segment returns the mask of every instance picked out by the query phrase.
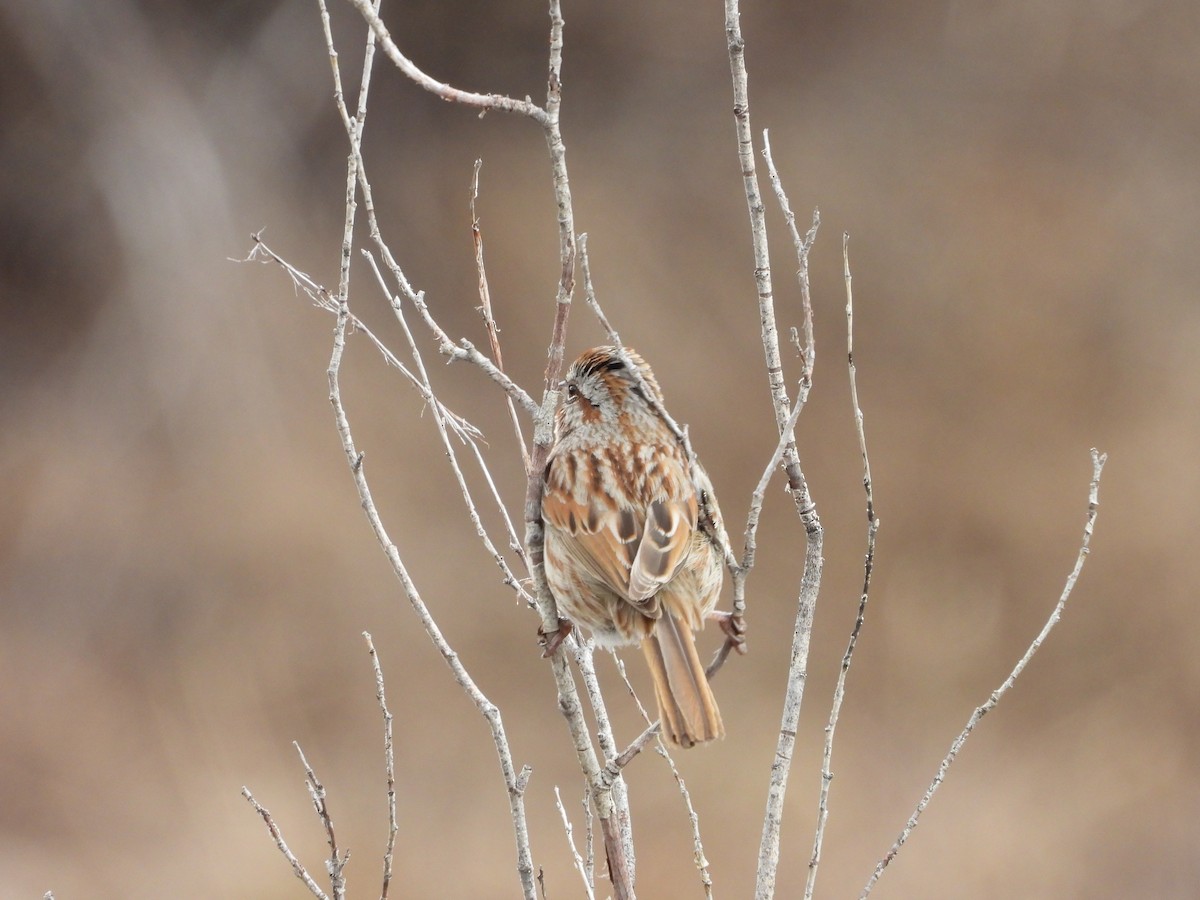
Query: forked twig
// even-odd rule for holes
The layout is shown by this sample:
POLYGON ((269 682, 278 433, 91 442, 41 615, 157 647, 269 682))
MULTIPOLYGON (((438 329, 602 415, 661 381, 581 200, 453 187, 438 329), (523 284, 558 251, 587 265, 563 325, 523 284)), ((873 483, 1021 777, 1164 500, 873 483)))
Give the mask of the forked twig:
POLYGON ((560 814, 567 840, 575 866, 583 881, 585 893, 588 900, 594 900, 594 886, 590 868, 586 867, 584 859, 576 848, 573 833, 573 827, 562 800, 559 788, 555 785, 556 806, 560 814))
POLYGON ((802 380, 810 386, 815 365, 815 342, 808 270, 810 253, 818 231, 820 222, 819 209, 814 209, 810 228, 803 237, 799 233, 793 212, 774 163, 772 156, 768 130, 764 128, 762 154, 768 170, 768 178, 785 219, 786 226, 791 237, 799 266, 798 279, 802 292, 803 322, 804 342, 795 341, 803 359, 802 380))
POLYGON ((363 459, 355 444, 340 393, 339 375, 349 316, 348 308, 343 304, 338 316, 328 374, 330 401, 334 408, 336 425, 362 506, 373 531, 423 628, 449 666, 457 683, 463 688, 489 725, 499 758, 503 777, 507 787, 518 852, 517 869, 527 900, 534 898, 533 868, 524 808, 524 779, 515 770, 500 711, 478 687, 457 654, 444 637, 411 578, 397 548, 390 538, 376 508, 364 470, 363 459))
MULTIPOLYGON (((755 885, 755 900, 769 900, 774 896, 779 857, 784 802, 796 740, 796 733, 807 677, 807 664, 813 621, 823 566, 823 530, 801 466, 790 424, 795 424, 784 377, 775 315, 765 211, 759 186, 750 121, 748 82, 738 0, 725 0, 725 25, 734 98, 734 112, 739 161, 750 220, 761 331, 771 399, 779 432, 786 442, 782 460, 788 486, 806 534, 805 562, 798 599, 781 722, 769 778, 755 885)), ((812 383, 811 364, 816 355, 811 330, 806 324, 805 368, 800 380, 797 405, 802 407, 812 383)), ((798 243, 800 285, 807 315, 812 315, 808 285, 807 248, 798 243)), ((787 213, 790 209, 776 181, 776 194, 787 213)), ((735 594, 735 616, 740 598, 735 594)))
MULTIPOLYGON (((546 583, 543 561, 544 534, 541 519, 544 469, 553 439, 553 414, 559 399, 557 387, 562 369, 567 326, 573 292, 576 251, 572 201, 559 122, 564 25, 559 0, 550 0, 550 45, 546 107, 497 95, 472 94, 440 83, 426 75, 401 53, 367 0, 352 0, 379 40, 386 54, 410 79, 441 98, 485 111, 494 109, 526 115, 542 127, 550 154, 558 214, 561 269, 541 406, 515 387, 498 367, 464 341, 455 346, 437 327, 419 295, 408 287, 385 246, 380 247, 383 260, 395 272, 402 291, 410 297, 440 340, 442 351, 452 357, 471 360, 508 391, 510 396, 534 414, 533 444, 530 450, 524 512, 526 532, 526 560, 534 586, 543 634, 555 633, 559 627, 556 603, 546 583)), ((581 767, 592 789, 607 853, 615 897, 619 900, 633 896, 632 860, 627 858, 628 841, 614 817, 612 789, 599 780, 600 765, 588 735, 571 674, 562 653, 555 653, 551 663, 559 695, 559 707, 566 718, 581 767)))
POLYGON ((994 709, 1004 695, 1008 692, 1059 620, 1086 561, 1099 503, 1098 491, 1102 471, 1108 456, 1093 448, 1091 452, 1092 468, 1087 512, 1080 549, 1059 599, 1042 629, 1000 687, 990 695, 986 702, 975 709, 964 728, 956 738, 942 761, 934 778, 891 848, 879 861, 860 895, 860 900, 868 896, 887 867, 891 863, 917 826, 921 815, 942 783, 966 741, 985 714, 994 709))
POLYGON ((625 667, 620 658, 613 654, 618 671, 629 694, 634 701, 644 721, 651 723, 643 734, 656 739, 656 752, 667 764, 675 781, 685 808, 692 834, 693 860, 700 876, 702 889, 706 900, 713 900, 713 880, 700 832, 699 817, 692 803, 690 793, 684 780, 660 733, 660 723, 651 721, 651 717, 637 695, 627 675, 625 667))
POLYGON ((331 855, 325 866, 330 878, 334 900, 345 900, 345 881, 343 870, 350 857, 349 850, 343 854, 339 852, 333 821, 328 809, 326 791, 305 756, 298 742, 293 742, 306 774, 306 784, 315 810, 322 823, 331 855))
POLYGON ((277 847, 291 865, 295 874, 318 900, 328 900, 327 896, 309 874, 303 865, 289 848, 280 831, 269 811, 254 798, 248 787, 243 786, 241 793, 254 808, 262 818, 277 847))
POLYGON ((843 234, 843 270, 846 296, 847 354, 851 400, 862 462, 866 512, 868 524, 862 588, 855 622, 843 657, 836 684, 828 723, 826 727, 822 763, 822 777, 817 820, 805 889, 805 900, 812 899, 829 811, 828 802, 833 776, 831 763, 834 737, 845 695, 845 687, 854 652, 864 623, 874 565, 876 537, 879 525, 874 506, 872 480, 865 435, 864 419, 858 397, 853 345, 853 304, 852 283, 848 252, 849 234, 843 234))
POLYGON ((378 8, 368 0, 350 0, 370 26, 390 60, 413 82, 444 100, 476 108, 483 112, 498 110, 527 116, 544 125, 549 113, 528 99, 520 100, 496 94, 480 94, 459 89, 438 81, 425 73, 403 54, 393 40, 386 26, 378 15, 378 8))

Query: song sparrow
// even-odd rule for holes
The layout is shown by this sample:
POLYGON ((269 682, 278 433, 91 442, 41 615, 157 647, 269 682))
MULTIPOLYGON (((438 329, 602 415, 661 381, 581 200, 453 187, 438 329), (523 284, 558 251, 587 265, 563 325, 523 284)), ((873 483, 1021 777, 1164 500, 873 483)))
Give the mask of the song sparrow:
POLYGON ((555 418, 555 444, 548 461, 542 511, 545 528, 545 571, 560 611, 573 623, 587 627, 602 647, 641 643, 653 678, 663 732, 671 743, 685 748, 724 736, 724 727, 692 635, 714 611, 722 583, 721 557, 709 536, 697 524, 702 491, 714 516, 720 516, 707 475, 697 465, 694 485, 685 452, 646 394, 651 393, 661 409, 662 394, 650 367, 628 348, 623 354, 640 372, 640 381, 616 347, 599 347, 584 352, 569 368, 564 384, 565 398, 555 418))

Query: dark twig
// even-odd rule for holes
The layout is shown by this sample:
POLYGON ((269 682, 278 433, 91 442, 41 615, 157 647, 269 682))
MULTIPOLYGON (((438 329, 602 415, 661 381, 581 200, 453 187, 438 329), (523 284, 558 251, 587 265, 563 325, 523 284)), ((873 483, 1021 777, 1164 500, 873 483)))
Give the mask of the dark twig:
MULTIPOLYGON (((482 231, 475 204, 479 194, 479 178, 483 160, 476 159, 473 169, 470 202, 471 228, 474 247, 480 302, 479 310, 483 318, 496 367, 502 372, 504 368, 499 336, 499 331, 492 308, 491 298, 484 260, 482 231)), ((526 472, 529 467, 529 456, 515 407, 512 394, 506 396, 506 401, 526 472)))

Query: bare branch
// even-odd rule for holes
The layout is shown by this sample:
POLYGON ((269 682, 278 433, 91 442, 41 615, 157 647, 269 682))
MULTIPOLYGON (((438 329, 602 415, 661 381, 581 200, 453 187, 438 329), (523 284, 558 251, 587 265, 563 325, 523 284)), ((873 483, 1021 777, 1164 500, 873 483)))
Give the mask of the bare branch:
POLYGON ((387 705, 383 673, 371 635, 364 631, 363 636, 367 644, 376 684, 376 696, 382 714, 384 725, 384 747, 388 805, 389 833, 383 860, 383 873, 381 885, 381 900, 387 900, 393 871, 394 852, 398 830, 393 738, 393 717, 387 705))
MULTIPOLYGON (((398 370, 418 392, 424 402, 438 406, 454 433, 464 440, 483 437, 481 432, 466 419, 449 408, 430 392, 418 377, 396 357, 392 351, 352 312, 349 316, 349 328, 355 332, 363 334, 378 351, 387 364, 398 370)), ((292 281, 295 288, 305 294, 319 308, 336 315, 338 311, 337 298, 333 293, 271 249, 262 239, 260 232, 251 236, 253 244, 249 253, 243 261, 252 262, 264 257, 281 267, 292 281)))
MULTIPOLYGON (((692 834, 694 862, 700 875, 702 889, 707 900, 713 900, 713 883, 708 861, 700 835, 699 818, 691 801, 690 793, 666 745, 661 737, 659 723, 655 722, 643 733, 657 738, 655 750, 668 766, 675 780, 685 808, 692 834)), ((651 722, 650 715, 638 697, 628 677, 623 662, 613 653, 613 657, 623 682, 638 708, 644 721, 651 722)))
MULTIPOLYGON (((590 264, 587 248, 588 235, 584 233, 579 235, 578 242, 581 267, 584 281, 584 289, 585 301, 604 329, 612 345, 623 349, 624 345, 619 334, 609 321, 598 300, 591 277, 590 264)), ((637 372, 637 367, 631 367, 632 371, 637 372)), ((652 392, 646 392, 648 396, 652 396, 652 392)))
POLYGON ((765 209, 759 187, 753 148, 748 92, 748 80, 745 62, 745 45, 740 26, 739 0, 725 0, 725 24, 734 96, 734 111, 739 159, 750 218, 754 260, 754 271, 758 296, 761 329, 771 396, 777 423, 781 429, 788 416, 790 409, 779 350, 779 342, 775 318, 771 272, 765 217, 765 209))
MULTIPOLYGON (((476 534, 503 574, 503 582, 514 589, 527 603, 534 604, 534 599, 526 591, 518 578, 512 571, 503 555, 495 546, 481 520, 470 490, 458 461, 457 452, 447 433, 446 424, 439 405, 435 404, 430 406, 435 424, 476 534)), ((367 251, 362 252, 368 261, 380 287, 388 297, 397 320, 408 344, 421 384, 430 396, 435 396, 423 358, 408 323, 400 300, 389 293, 373 256, 367 251)), ((497 504, 503 512, 504 507, 482 454, 477 451, 474 440, 468 440, 469 445, 476 449, 476 459, 487 480, 497 504)), ((504 510, 504 518, 511 530, 512 526, 504 510)))
POLYGON ((860 895, 860 900, 868 896, 887 867, 894 859, 917 825, 921 815, 942 783, 961 749, 983 716, 995 708, 1003 696, 1008 692, 1059 620, 1085 563, 1098 511, 1099 499, 1098 494, 1100 478, 1108 456, 1092 448, 1092 478, 1090 482, 1088 506, 1080 549, 1059 599, 1042 629, 1000 687, 992 693, 986 702, 975 709, 964 728, 956 738, 942 761, 934 778, 890 850, 879 861, 860 895))
POLYGON ((769 181, 785 218, 786 225, 791 236, 799 265, 798 278, 801 287, 804 318, 804 342, 802 348, 797 338, 796 343, 800 348, 803 362, 802 380, 810 385, 815 364, 815 343, 808 271, 809 255, 819 229, 820 217, 818 209, 814 209, 811 226, 802 238, 795 224, 795 218, 774 163, 769 142, 769 130, 763 129, 763 156, 768 169, 769 181))
POLYGON ((422 71, 401 52, 391 37, 389 31, 380 18, 376 8, 367 0, 350 0, 373 30, 388 57, 404 74, 421 87, 444 100, 477 108, 484 112, 495 109, 527 116, 544 125, 547 118, 547 112, 534 104, 529 99, 519 100, 496 94, 479 94, 461 90, 436 80, 422 71))
MULTIPOLYGON (((479 218, 476 211, 476 202, 479 192, 479 177, 483 160, 477 159, 474 165, 471 186, 470 208, 472 237, 475 250, 475 259, 478 276, 478 286, 481 304, 480 308, 497 368, 503 371, 503 360, 500 346, 499 331, 492 309, 490 293, 484 260, 482 232, 479 218)), ((525 470, 529 469, 529 455, 514 404, 513 397, 508 395, 506 400, 518 444, 520 448, 525 470)))
MULTIPOLYGON (((784 380, 775 315, 764 205, 759 187, 751 129, 744 39, 741 32, 738 0, 725 0, 725 23, 734 97, 734 111, 739 160, 750 220, 760 324, 771 398, 780 435, 788 438, 782 458, 789 488, 807 536, 805 563, 800 589, 781 724, 769 781, 756 877, 755 900, 769 900, 774 894, 779 858, 783 809, 806 680, 811 631, 823 565, 823 531, 803 473, 793 437, 788 428, 792 410, 784 380)), ((812 380, 808 362, 816 355, 812 347, 806 352, 805 375, 800 382, 800 406, 806 398, 812 380)), ((807 298, 807 262, 802 258, 799 273, 803 296, 807 298)), ((745 596, 735 595, 734 616, 741 614, 745 596)))
POLYGON ((636 858, 632 835, 632 820, 629 806, 627 785, 618 770, 614 770, 610 762, 616 755, 616 741, 595 668, 594 643, 591 639, 579 640, 576 634, 575 660, 596 719, 597 742, 606 764, 599 774, 599 780, 594 789, 610 792, 613 813, 630 871, 636 869, 636 858))
POLYGON ((291 865, 294 873, 306 886, 312 895, 320 900, 328 900, 327 896, 312 878, 287 845, 279 829, 268 810, 255 799, 247 787, 243 787, 242 794, 263 819, 277 847, 291 865))
POLYGON ((410 577, 397 548, 389 537, 375 506, 362 463, 362 457, 355 444, 340 393, 339 375, 349 317, 348 307, 343 302, 339 310, 328 374, 330 402, 334 409, 336 424, 364 512, 412 607, 427 634, 450 667, 455 679, 465 690, 490 727, 507 789, 518 854, 517 868, 527 900, 534 899, 533 871, 523 799, 524 785, 518 780, 499 709, 479 689, 456 653, 445 639, 410 577))
POLYGON ((590 870, 585 867, 584 860, 576 848, 573 836, 573 827, 568 816, 560 794, 559 788, 554 786, 556 805, 562 820, 568 844, 570 848, 576 869, 580 874, 584 884, 585 893, 589 900, 595 900, 594 888, 590 870))
POLYGON ((316 812, 322 823, 330 853, 330 857, 326 864, 326 869, 330 877, 334 900, 345 900, 345 882, 343 870, 350 857, 349 850, 344 855, 339 853, 333 822, 327 807, 325 789, 307 760, 298 742, 293 742, 306 773, 306 784, 316 812))
POLYGON ((822 778, 817 820, 805 891, 805 900, 812 899, 829 811, 828 801, 833 775, 831 765, 834 737, 844 699, 846 683, 856 645, 864 623, 874 565, 875 545, 879 522, 875 514, 871 473, 865 437, 864 420, 858 397, 853 345, 853 306, 852 283, 848 252, 849 234, 843 234, 843 257, 846 298, 847 346, 850 391, 863 469, 863 484, 866 497, 866 514, 868 523, 863 582, 856 619, 840 668, 825 734, 822 765, 822 778))

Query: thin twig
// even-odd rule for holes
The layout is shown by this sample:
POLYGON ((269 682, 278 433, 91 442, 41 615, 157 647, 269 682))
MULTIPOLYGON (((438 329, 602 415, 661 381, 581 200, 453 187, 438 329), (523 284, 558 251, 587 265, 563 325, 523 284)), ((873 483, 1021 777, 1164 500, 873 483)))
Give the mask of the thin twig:
POLYGON ((762 153, 768 170, 768 178, 785 218, 785 222, 792 240, 799 266, 798 277, 802 292, 802 305, 804 320, 804 342, 802 346, 797 338, 795 342, 800 349, 803 361, 802 380, 811 384, 815 361, 815 343, 808 271, 809 257, 820 223, 819 209, 814 209, 811 226, 804 236, 800 235, 796 225, 795 218, 772 157, 768 130, 764 128, 762 153))
POLYGON ((1099 482, 1108 456, 1093 448, 1091 452, 1092 468, 1087 512, 1080 549, 1062 592, 1046 623, 1000 687, 991 694, 986 702, 975 709, 964 728, 956 738, 942 761, 934 778, 890 850, 879 861, 860 895, 860 900, 868 896, 887 867, 891 863, 917 826, 919 819, 943 781, 966 741, 982 718, 995 707, 1012 686, 1059 620, 1086 561, 1099 505, 1099 482))
POLYGON ((326 790, 306 758, 298 742, 293 742, 306 774, 306 784, 315 810, 322 823, 331 855, 325 866, 330 878, 334 900, 345 900, 345 881, 343 870, 350 857, 349 850, 340 855, 332 818, 328 810, 326 790))
MULTIPOLYGON (((482 438, 482 433, 466 419, 449 408, 430 392, 417 376, 395 356, 364 322, 352 313, 349 316, 349 329, 364 335, 378 351, 388 365, 398 370, 418 392, 425 403, 438 406, 457 436, 464 440, 482 438)), ((338 312, 337 298, 335 294, 286 260, 265 244, 260 233, 251 235, 252 245, 250 252, 243 261, 250 262, 260 261, 260 257, 267 257, 263 262, 273 262, 285 271, 297 290, 305 294, 318 307, 336 316, 338 312)))
MULTIPOLYGON (((648 731, 657 738, 655 750, 667 764, 675 780, 682 799, 692 834, 694 862, 700 875, 702 889, 707 900, 713 900, 713 883, 708 861, 700 833, 699 817, 692 803, 688 788, 660 734, 657 723, 653 723, 648 731)), ((613 657, 621 677, 630 695, 634 701, 644 721, 651 722, 651 717, 637 695, 627 675, 623 662, 614 653, 613 657)))
POLYGON ((576 848, 573 836, 573 828, 563 803, 558 785, 554 787, 556 801, 556 805, 562 820, 568 844, 577 870, 580 874, 584 884, 585 893, 589 900, 594 900, 594 887, 591 876, 590 870, 585 867, 584 860, 576 848))
MULTIPOLYGON (((438 405, 430 405, 434 422, 476 535, 503 574, 503 582, 514 589, 522 599, 531 604, 535 602, 533 597, 527 593, 520 580, 511 569, 504 556, 495 545, 482 522, 465 476, 459 464, 456 450, 447 433, 446 424, 438 405)), ((385 282, 373 255, 364 249, 363 254, 370 266, 380 287, 388 298, 397 321, 400 325, 411 354, 417 374, 426 391, 431 395, 435 394, 421 353, 409 325, 399 298, 389 293, 385 282)), ((488 482, 499 507, 503 507, 489 469, 480 453, 476 453, 476 459, 488 482)), ((512 527, 505 512, 505 522, 512 527)), ((474 441, 469 441, 470 446, 475 447, 474 441)))
POLYGON ((583 278, 585 301, 604 329, 612 345, 623 349, 624 346, 619 334, 610 322, 598 300, 591 277, 590 264, 587 247, 588 233, 581 233, 578 239, 579 256, 583 278))
POLYGON ((503 778, 508 789, 510 810, 513 822, 518 854, 517 868, 526 899, 534 899, 533 870, 523 799, 524 787, 515 770, 500 711, 477 686, 458 656, 444 637, 411 578, 397 548, 390 538, 376 509, 366 476, 362 457, 355 444, 340 393, 339 375, 349 317, 348 308, 343 304, 338 316, 328 374, 330 403, 334 408, 337 430, 366 516, 424 630, 449 666, 457 683, 463 688, 489 725, 499 758, 503 778))
POLYGON ((843 258, 846 297, 847 353, 851 399, 862 461, 866 511, 868 524, 862 588, 856 618, 840 668, 825 734, 822 764, 822 778, 817 820, 805 891, 805 900, 812 899, 829 811, 828 801, 833 777, 831 764, 834 737, 845 695, 845 687, 854 652, 864 623, 874 565, 876 537, 879 525, 875 512, 872 480, 865 436, 864 419, 858 397, 853 344, 853 306, 852 283, 848 252, 849 234, 843 234, 843 258))
POLYGON ((318 900, 328 900, 327 896, 317 883, 311 877, 303 865, 289 848, 269 811, 254 798, 248 787, 244 786, 241 793, 254 808, 262 818, 277 847, 291 865, 295 874, 318 900))
MULTIPOLYGON (((481 305, 479 310, 483 318, 494 360, 498 369, 504 369, 499 337, 499 329, 493 313, 489 287, 484 260, 482 231, 475 204, 479 194, 479 178, 483 159, 477 159, 474 164, 471 185, 470 205, 471 227, 478 280, 478 287, 481 305)), ((512 396, 507 394, 506 400, 518 445, 520 449, 525 471, 529 469, 529 453, 524 439, 512 396)))
POLYGON ((387 705, 384 679, 379 659, 371 635, 364 631, 363 636, 366 642, 371 661, 376 684, 376 696, 384 722, 384 749, 388 804, 389 833, 383 858, 383 873, 380 900, 387 900, 393 871, 393 861, 398 829, 393 737, 393 717, 387 705))

